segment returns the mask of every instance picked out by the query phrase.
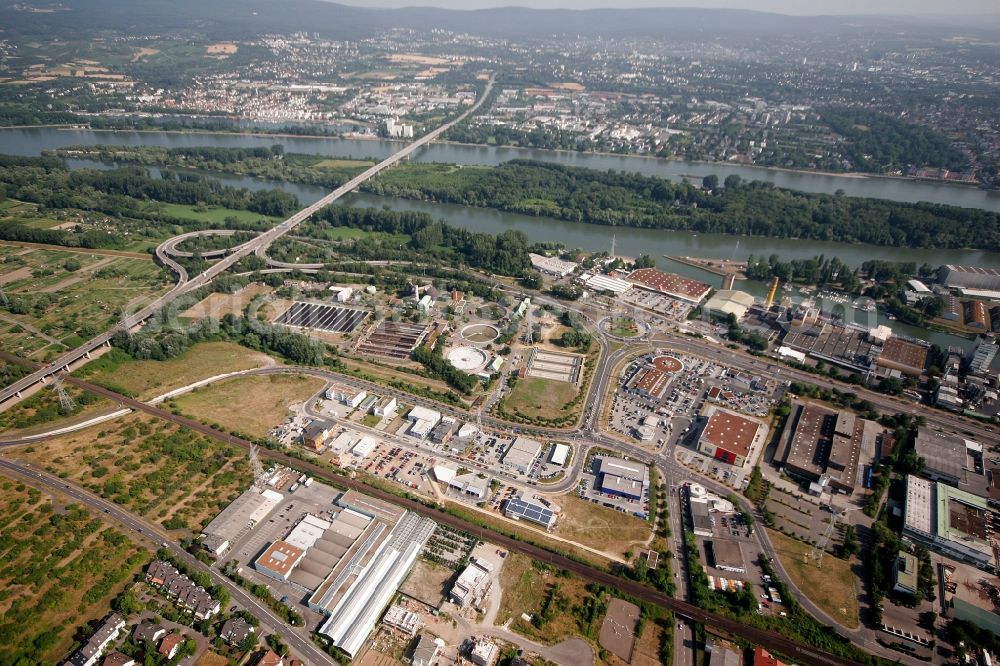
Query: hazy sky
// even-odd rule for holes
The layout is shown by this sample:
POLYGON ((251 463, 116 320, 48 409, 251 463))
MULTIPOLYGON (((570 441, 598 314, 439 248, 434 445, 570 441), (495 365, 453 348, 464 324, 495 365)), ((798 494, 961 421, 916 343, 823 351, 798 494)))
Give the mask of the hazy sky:
POLYGON ((1000 2, 996 0, 952 0, 944 4, 939 0, 711 0, 707 1, 701 0, 333 0, 348 4, 373 7, 431 6, 455 9, 472 9, 503 6, 518 6, 542 8, 661 7, 675 6, 690 7, 723 7, 749 9, 790 14, 861 14, 868 13, 891 14, 969 14, 1000 13, 1000 2))

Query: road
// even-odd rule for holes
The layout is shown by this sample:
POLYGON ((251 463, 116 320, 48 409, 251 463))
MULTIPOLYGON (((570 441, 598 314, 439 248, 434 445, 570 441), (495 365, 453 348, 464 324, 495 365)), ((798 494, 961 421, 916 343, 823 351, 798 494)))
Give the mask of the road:
POLYGON ((61 356, 49 364, 22 378, 0 391, 0 410, 20 400, 24 391, 42 382, 47 378, 71 368, 82 360, 88 358, 94 350, 106 344, 118 330, 130 330, 185 294, 206 285, 247 256, 265 251, 274 241, 291 231, 318 211, 359 187, 363 183, 412 155, 476 111, 491 92, 495 81, 492 73, 484 89, 474 104, 457 117, 429 132, 382 161, 359 174, 314 203, 304 208, 279 224, 237 248, 192 279, 184 268, 169 256, 170 240, 158 247, 156 253, 159 260, 178 274, 178 283, 170 290, 137 312, 126 317, 117 325, 61 356))
POLYGON ((254 597, 224 576, 201 562, 175 543, 155 525, 111 502, 105 500, 69 482, 54 476, 31 465, 0 456, 0 468, 24 479, 30 484, 57 491, 111 519, 141 539, 153 541, 154 546, 168 549, 177 560, 182 562, 190 568, 208 573, 216 583, 225 587, 230 593, 233 604, 245 608, 261 621, 261 634, 279 633, 295 654, 310 664, 336 664, 333 660, 315 645, 310 638, 308 628, 293 629, 254 597))
MULTIPOLYGON (((777 633, 746 626, 735 620, 699 608, 685 601, 671 597, 643 584, 622 578, 614 574, 470 522, 427 506, 415 500, 367 485, 361 481, 337 474, 322 466, 272 450, 260 450, 260 456, 299 470, 340 487, 355 490, 402 507, 458 530, 481 535, 482 539, 537 560, 546 561, 558 568, 568 570, 587 580, 618 589, 637 598, 663 607, 686 619, 719 629, 775 651, 789 655, 815 666, 838 666, 855 663, 812 647, 802 645, 777 633)), ((177 424, 229 445, 249 449, 252 443, 191 419, 155 407, 70 375, 65 377, 65 382, 117 402, 122 406, 150 414, 177 424)), ((132 520, 139 533, 148 528, 138 518, 107 502, 91 496, 91 500, 103 509, 115 508, 119 517, 132 520)))

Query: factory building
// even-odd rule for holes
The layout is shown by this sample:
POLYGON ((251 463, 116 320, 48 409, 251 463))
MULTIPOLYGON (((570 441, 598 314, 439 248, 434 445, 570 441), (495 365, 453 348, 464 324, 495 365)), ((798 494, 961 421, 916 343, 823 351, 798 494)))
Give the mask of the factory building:
POLYGON ((994 291, 1000 291, 1000 270, 988 268, 969 267, 949 264, 942 266, 939 270, 938 276, 941 283, 948 287, 967 288, 994 291))

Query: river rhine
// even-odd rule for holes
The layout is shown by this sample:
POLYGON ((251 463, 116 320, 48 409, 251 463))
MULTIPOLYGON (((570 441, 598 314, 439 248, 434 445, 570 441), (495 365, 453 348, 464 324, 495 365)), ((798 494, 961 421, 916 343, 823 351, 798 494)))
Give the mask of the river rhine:
MULTIPOLYGON (((974 250, 943 250, 907 249, 807 240, 779 239, 591 225, 462 206, 356 194, 344 200, 349 205, 423 211, 454 226, 493 234, 508 230, 521 230, 534 242, 550 241, 589 251, 608 250, 614 235, 618 255, 631 256, 648 253, 665 269, 716 284, 720 277, 665 259, 666 255, 745 259, 749 255, 777 255, 784 260, 824 255, 840 257, 848 266, 858 266, 870 258, 933 264, 953 263, 1000 268, 1000 254, 974 250)), ((874 196, 905 201, 931 201, 1000 211, 1000 194, 963 186, 879 178, 853 178, 742 167, 722 164, 712 165, 634 157, 435 143, 420 153, 419 160, 471 164, 496 164, 506 160, 526 157, 594 168, 631 170, 673 179, 715 173, 722 178, 730 174, 774 182, 776 186, 827 193, 842 189, 849 195, 874 196)), ((148 132, 102 132, 46 128, 0 130, 0 153, 30 155, 73 144, 254 147, 282 144, 287 152, 379 158, 390 154, 400 144, 386 141, 225 134, 148 132)), ((227 184, 255 189, 277 187, 296 194, 303 204, 312 203, 327 193, 320 187, 211 174, 227 184)), ((897 322, 886 322, 879 314, 878 323, 890 323, 898 332, 942 344, 970 344, 965 338, 908 327, 897 322)), ((738 287, 761 297, 765 285, 745 280, 738 287)), ((845 315, 865 318, 857 323, 870 325, 867 313, 848 309, 845 315)), ((72 166, 94 166, 93 162, 71 161, 72 166)))

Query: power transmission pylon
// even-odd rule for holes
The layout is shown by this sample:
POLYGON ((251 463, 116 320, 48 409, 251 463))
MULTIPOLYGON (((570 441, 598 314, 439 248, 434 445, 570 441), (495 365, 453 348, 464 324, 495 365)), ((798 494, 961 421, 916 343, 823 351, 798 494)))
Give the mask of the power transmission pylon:
POLYGON ((52 387, 56 392, 59 398, 61 408, 64 413, 72 412, 76 406, 75 402, 68 394, 65 389, 62 378, 63 377, 56 375, 53 380, 52 387))

